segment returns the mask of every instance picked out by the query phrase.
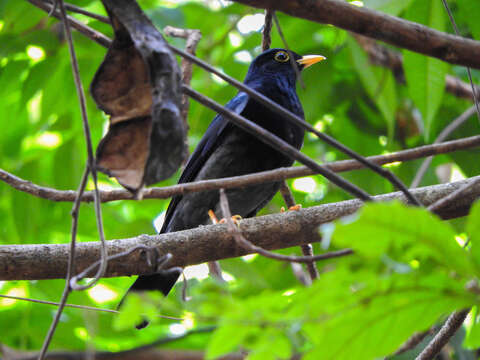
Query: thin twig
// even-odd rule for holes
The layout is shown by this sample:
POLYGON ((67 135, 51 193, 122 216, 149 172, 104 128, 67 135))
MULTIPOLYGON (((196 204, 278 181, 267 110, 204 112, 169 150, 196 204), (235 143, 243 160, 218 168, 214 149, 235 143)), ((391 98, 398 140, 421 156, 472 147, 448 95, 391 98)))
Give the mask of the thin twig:
MULTIPOLYGON (((171 254, 167 254, 164 256, 159 258, 156 252, 156 248, 152 247, 148 247, 144 245, 139 244, 123 252, 113 255, 107 256, 107 262, 129 255, 134 252, 138 250, 144 250, 147 254, 147 262, 152 269, 152 272, 156 272, 162 268, 163 266, 167 264, 171 257, 171 254), (154 256, 148 256, 153 252, 154 256)), ((102 258, 89 266, 79 274, 72 277, 70 283, 72 290, 77 290, 76 286, 77 282, 85 278, 94 270, 102 264, 102 258)))
POLYGON ((432 360, 442 349, 446 345, 450 339, 462 325, 470 310, 471 309, 465 309, 467 310, 458 311, 451 314, 445 323, 437 334, 430 342, 424 350, 417 356, 415 360, 432 360))
POLYGON ((69 11, 84 15, 97 20, 104 23, 109 24, 110 24, 110 21, 108 17, 94 13, 87 11, 82 8, 72 4, 66 3, 64 3, 65 8, 68 12, 69 11))
MULTIPOLYGON (((476 92, 476 88, 474 85, 471 73, 471 70, 469 66, 465 66, 467 70, 467 73, 471 88, 472 88, 473 98, 474 101, 477 114, 477 118, 480 122, 480 110, 478 102, 478 98, 476 92)), ((442 0, 444 6, 446 10, 449 17, 451 23, 457 36, 461 36, 455 21, 452 13, 448 5, 447 0, 442 0)))
MULTIPOLYGON (((225 279, 223 278, 222 271, 219 261, 211 261, 207 263, 207 264, 209 271, 209 275, 216 279, 220 282, 225 282, 225 279)), ((214 210, 209 210, 209 215, 212 222, 212 224, 217 224, 219 223, 218 219, 213 211, 214 210)))
MULTIPOLYGON (((70 16, 67 16, 68 21, 72 27, 87 37, 101 45, 107 48, 110 46, 112 40, 103 34, 84 24, 78 20, 70 16)), ((26 0, 33 5, 49 13, 51 12, 54 7, 49 3, 42 0, 26 0)), ((61 20, 61 16, 60 11, 57 9, 51 13, 51 17, 52 16, 61 20)))
MULTIPOLYGON (((92 176, 94 187, 94 202, 96 223, 101 243, 101 255, 102 263, 94 277, 87 285, 81 286, 75 286, 75 290, 84 290, 96 284, 105 272, 107 265, 107 255, 103 225, 100 198, 98 187, 96 164, 94 156, 86 105, 86 100, 80 76, 78 62, 75 51, 69 22, 68 22, 63 0, 57 0, 64 27, 65 34, 69 50, 74 81, 78 98, 80 105, 83 129, 86 143, 88 168, 92 176)), ((75 285, 75 281, 69 285, 75 285)))
MULTIPOLYGON (((191 60, 197 65, 215 74, 232 85, 243 91, 259 102, 277 113, 285 119, 311 132, 323 141, 360 162, 372 170, 388 180, 398 189, 404 193, 410 203, 417 205, 421 205, 399 179, 389 171, 375 164, 370 162, 365 158, 337 141, 331 137, 317 130, 308 123, 298 116, 287 110, 280 105, 235 79, 229 77, 203 61, 184 52, 174 47, 171 47, 172 51, 191 60)), ((183 86, 183 90, 187 92, 191 97, 196 96, 183 86)), ((203 96, 205 102, 204 105, 209 101, 203 96)), ((223 114, 231 118, 224 111, 223 114)))
MULTIPOLYGON (((197 65, 221 78, 240 90, 245 92, 253 98, 270 109, 274 111, 285 119, 292 122, 314 134, 323 141, 362 163, 368 168, 390 181, 395 187, 404 193, 410 203, 417 205, 421 205, 409 191, 407 187, 391 172, 375 164, 370 162, 365 158, 329 136, 317 130, 312 126, 301 118, 289 111, 267 97, 261 94, 235 79, 219 71, 207 63, 196 57, 178 48, 169 45, 169 48, 175 53, 183 57, 188 59, 197 65)), ((40 0, 27 0, 33 3, 40 0)), ((92 34, 92 28, 86 32, 92 34)), ((87 27, 83 23, 81 27, 87 27)), ((53 15, 56 16, 55 12, 53 15)))
POLYGON ((303 263, 309 263, 313 261, 318 261, 332 258, 341 257, 353 254, 353 249, 344 249, 323 254, 314 256, 289 256, 271 252, 253 244, 246 239, 242 234, 231 218, 232 216, 224 189, 220 189, 220 206, 227 224, 229 231, 235 239, 238 245, 250 252, 256 253, 269 258, 281 261, 303 263))
MULTIPOLYGON (((293 194, 286 181, 283 181, 280 188, 280 192, 286 204, 288 209, 293 208, 296 204, 293 194)), ((311 262, 306 264, 311 282, 319 277, 319 273, 315 262, 311 262)), ((313 250, 313 246, 310 244, 301 245, 301 249, 304 256, 312 257, 314 255, 313 250)))
POLYGON ((267 9, 265 11, 265 18, 264 25, 262 33, 262 51, 264 51, 268 50, 271 46, 272 41, 271 36, 272 25, 273 25, 272 19, 274 12, 274 11, 267 9))
POLYGON ((475 180, 470 183, 466 184, 460 188, 446 196, 440 199, 434 203, 430 205, 427 209, 432 212, 436 212, 440 209, 449 204, 453 202, 460 197, 464 196, 465 194, 479 183, 480 183, 480 178, 475 178, 475 180))
MULTIPOLYGON (((233 188, 268 182, 278 181, 291 178, 313 175, 313 171, 304 166, 283 168, 246 175, 217 179, 206 180, 163 187, 144 188, 142 199, 163 199, 182 194, 193 192, 233 188)), ((426 145, 393 153, 368 157, 369 160, 380 165, 395 162, 413 160, 431 155, 441 154, 480 146, 480 136, 475 136, 436 144, 426 145)), ((74 201, 77 193, 72 190, 59 190, 38 185, 9 173, 0 168, 0 180, 8 184, 17 190, 25 192, 37 197, 53 201, 74 201)), ((362 169, 363 165, 355 160, 343 160, 324 164, 326 167, 335 172, 342 172, 362 169)), ((121 200, 136 200, 129 191, 121 189, 114 190, 104 190, 100 192, 102 202, 107 202, 121 200)), ((93 201, 93 192, 89 191, 82 196, 82 201, 87 202, 93 201)))
MULTIPOLYGON (((445 127, 442 131, 437 137, 433 143, 435 144, 440 143, 450 136, 453 132, 470 118, 475 112, 475 106, 472 106, 464 112, 445 127)), ((410 188, 414 188, 419 186, 422 179, 429 167, 432 161, 433 156, 428 156, 422 163, 415 176, 415 177, 410 186, 410 188)))
MULTIPOLYGON (((164 27, 164 32, 167 36, 178 37, 186 39, 185 49, 189 54, 195 55, 197 46, 202 37, 200 30, 192 29, 185 29, 175 28, 171 26, 164 27)), ((190 85, 193 73, 193 63, 185 58, 182 58, 181 67, 183 76, 182 80, 185 85, 190 85)), ((182 97, 182 107, 181 114, 185 125, 185 129, 189 129, 188 123, 189 99, 187 95, 183 94, 182 97)))
MULTIPOLYGON (((0 298, 12 299, 13 300, 23 301, 41 304, 45 305, 60 306, 60 303, 42 300, 37 299, 20 297, 16 296, 8 295, 4 295, 0 294, 0 298)), ((84 305, 72 304, 65 304, 64 306, 66 307, 84 310, 102 312, 110 313, 115 314, 120 314, 121 312, 117 310, 107 309, 88 306, 84 305)), ((157 315, 158 317, 170 320, 181 321, 185 320, 182 318, 164 315, 157 315)))
POLYGON ((289 46, 281 28, 280 23, 277 16, 275 12, 273 12, 273 17, 277 30, 286 50, 290 55, 289 59, 290 63, 296 74, 297 79, 302 89, 305 89, 306 87, 299 69, 297 65, 296 61, 295 61, 289 46))
POLYGON ((57 311, 46 336, 39 354, 39 360, 43 360, 45 356, 54 333, 56 329, 70 292, 70 280, 74 273, 75 261, 75 248, 78 225, 79 211, 81 202, 80 200, 87 182, 89 171, 87 166, 84 172, 77 192, 77 196, 74 202, 73 207, 71 212, 72 218, 71 240, 70 245, 70 250, 68 259, 67 272, 65 280, 65 285, 57 311))
POLYGON ((100 198, 97 183, 97 177, 90 131, 88 121, 86 105, 86 101, 80 76, 78 63, 74 48, 72 35, 63 0, 56 0, 55 4, 52 8, 52 11, 56 11, 55 6, 58 5, 69 50, 73 76, 81 111, 83 128, 87 146, 88 164, 81 182, 81 187, 78 192, 79 196, 74 205, 74 209, 72 213, 73 218, 71 246, 68 271, 64 290, 61 301, 53 321, 42 346, 38 360, 43 360, 47 351, 68 297, 71 290, 71 286, 70 282, 72 278, 74 266, 76 237, 78 222, 78 215, 80 203, 80 197, 86 185, 88 174, 91 172, 94 184, 94 195, 95 213, 98 231, 101 242, 101 246, 100 250, 102 263, 94 279, 86 286, 81 287, 84 289, 94 285, 104 274, 107 267, 107 254, 100 204, 100 198))
POLYGON ((340 177, 330 170, 325 167, 320 165, 288 143, 262 127, 238 114, 222 106, 209 98, 187 86, 183 85, 183 90, 191 97, 202 104, 221 114, 226 117, 236 125, 253 135, 263 142, 267 144, 291 158, 307 166, 315 172, 320 174, 342 189, 356 197, 364 201, 371 201, 371 196, 362 189, 340 177))

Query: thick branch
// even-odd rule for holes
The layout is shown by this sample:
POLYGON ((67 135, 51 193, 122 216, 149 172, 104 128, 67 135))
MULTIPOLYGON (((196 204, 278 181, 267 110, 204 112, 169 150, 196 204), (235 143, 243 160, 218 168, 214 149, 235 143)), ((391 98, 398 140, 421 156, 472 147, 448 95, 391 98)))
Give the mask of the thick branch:
MULTIPOLYGON (((283 213, 242 220, 239 225, 244 237, 255 245, 270 250, 290 247, 312 242, 319 241, 318 226, 354 212, 362 206, 362 202, 357 199, 329 204, 283 213)), ((169 266, 185 266, 245 255, 247 251, 238 245, 229 232, 226 225, 212 225, 184 231, 151 236, 145 235, 128 239, 112 240, 108 242, 108 253, 113 255, 122 252, 140 244, 150 247, 156 247, 160 256, 170 252, 173 256, 169 266)), ((68 244, 40 244, 38 245, 0 245, 0 280, 27 280, 57 278, 64 278, 68 254, 68 244)), ((134 253, 126 259, 109 261, 106 276, 112 277, 147 273, 151 271, 144 254, 134 253)), ((413 193, 426 205, 431 204, 468 183, 475 181, 478 177, 458 182, 415 189, 413 193)), ((440 209, 438 214, 444 218, 451 218, 465 215, 476 198, 480 197, 480 183, 470 189, 469 193, 440 209)), ((76 274, 84 269, 99 258, 99 244, 94 242, 77 244, 76 274)), ((375 201, 385 201, 395 199, 405 200, 401 193, 397 192, 374 197, 375 201)))
POLYGON ((277 10, 292 16, 302 18, 316 22, 330 24, 343 29, 380 40, 398 47, 404 48, 454 64, 462 65, 480 69, 480 42, 441 32, 419 24, 362 7, 355 6, 343 1, 335 0, 313 0, 309 1, 297 0, 233 0, 257 8, 277 10))
MULTIPOLYGON (((283 168, 242 176, 201 181, 158 188, 152 188, 144 189, 142 193, 142 199, 155 199, 168 198, 174 195, 198 191, 217 190, 221 188, 225 189, 255 184, 311 175, 314 173, 304 165, 300 167, 283 168)), ((399 161, 408 161, 428 156, 477 147, 480 145, 480 136, 466 138, 432 145, 427 145, 390 154, 368 157, 369 160, 378 164, 384 164, 399 161)), ((40 186, 20 178, 0 169, 0 180, 19 190, 35 196, 53 201, 65 201, 72 202, 75 198, 76 192, 71 190, 64 191, 40 186)), ((364 166, 355 160, 344 160, 325 164, 326 167, 335 172, 341 172, 360 169, 364 166)), ((101 201, 106 202, 120 200, 134 199, 131 193, 125 190, 106 190, 100 192, 101 201)), ((93 201, 93 192, 87 192, 82 196, 82 201, 89 202, 93 201)))

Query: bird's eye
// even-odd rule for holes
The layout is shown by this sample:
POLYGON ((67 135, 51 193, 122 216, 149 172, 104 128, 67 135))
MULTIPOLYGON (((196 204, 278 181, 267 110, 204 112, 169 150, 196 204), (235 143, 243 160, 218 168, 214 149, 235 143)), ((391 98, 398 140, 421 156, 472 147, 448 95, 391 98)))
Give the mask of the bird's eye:
POLYGON ((278 62, 285 62, 289 61, 289 56, 287 52, 283 51, 279 51, 275 54, 274 59, 278 62))

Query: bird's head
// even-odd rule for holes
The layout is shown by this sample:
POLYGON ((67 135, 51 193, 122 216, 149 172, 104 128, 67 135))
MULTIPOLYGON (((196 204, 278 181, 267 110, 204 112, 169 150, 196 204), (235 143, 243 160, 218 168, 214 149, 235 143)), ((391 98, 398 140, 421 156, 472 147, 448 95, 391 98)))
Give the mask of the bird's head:
POLYGON ((321 55, 311 55, 301 56, 294 52, 279 48, 273 48, 265 51, 254 59, 250 65, 247 75, 246 81, 251 80, 255 81, 257 77, 261 76, 276 75, 285 76, 289 79, 296 80, 297 71, 294 66, 300 71, 316 63, 327 59, 321 55))

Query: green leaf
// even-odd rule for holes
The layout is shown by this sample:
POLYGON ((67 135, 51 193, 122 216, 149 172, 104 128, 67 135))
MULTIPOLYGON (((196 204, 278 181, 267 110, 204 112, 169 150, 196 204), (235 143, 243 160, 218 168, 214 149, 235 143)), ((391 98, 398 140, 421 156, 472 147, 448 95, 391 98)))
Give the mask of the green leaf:
MULTIPOLYGON (((401 275, 396 274, 386 279, 377 279, 371 283, 353 285, 350 294, 346 293, 338 301, 344 306, 338 305, 335 312, 321 316, 305 325, 304 330, 314 345, 312 350, 305 356, 305 360, 320 359, 324 360, 363 359, 375 359, 391 354, 407 339, 416 331, 424 331, 435 323, 440 317, 475 302, 455 279, 450 279, 443 274, 433 274, 428 277, 419 278, 414 274, 401 275)), ((323 291, 317 286, 316 291, 323 291)))
POLYGON ((470 315, 467 319, 466 324, 466 334, 463 345, 470 349, 476 349, 480 347, 480 318, 478 312, 478 306, 474 306, 471 311, 470 315))
MULTIPOLYGON (((425 131, 425 140, 430 139, 430 131, 432 127, 432 122, 438 110, 442 100, 445 89, 445 77, 449 67, 447 63, 431 57, 405 50, 403 52, 403 62, 408 90, 410 96, 422 115, 425 131)), ((407 19, 441 31, 445 30, 445 11, 440 1, 431 1, 417 0, 409 9, 406 14, 407 19)))
POLYGON ((470 28, 470 30, 474 39, 479 40, 480 38, 480 22, 476 20, 480 17, 480 1, 464 0, 457 0, 458 11, 460 16, 463 21, 467 23, 470 28))
POLYGON ((431 258, 447 270, 452 270, 467 277, 475 274, 470 258, 464 250, 455 242, 455 232, 451 226, 423 208, 411 207, 397 202, 389 203, 375 203, 367 204, 358 212, 358 219, 348 224, 337 224, 333 236, 335 242, 343 246, 352 247, 356 253, 367 258, 379 259, 386 255, 396 261, 408 264, 412 261, 428 262, 431 258))
POLYGON ((124 304, 122 305, 120 313, 114 318, 113 323, 113 328, 118 331, 123 330, 129 329, 133 329, 136 325, 140 323, 144 320, 144 316, 142 316, 145 312, 144 303, 139 295, 135 294, 129 294, 126 298, 124 304))
POLYGON ((387 124, 389 138, 393 137, 395 122, 395 114, 397 106, 397 100, 395 86, 395 81, 390 70, 371 65, 367 56, 357 43, 352 37, 348 37, 347 39, 353 64, 359 76, 364 87, 371 99, 379 109, 383 116, 387 124))
POLYGON ((215 359, 230 352, 235 351, 243 342, 246 337, 256 329, 256 328, 238 324, 227 323, 220 326, 214 333, 211 338, 206 350, 206 359, 215 359))
POLYGON ((471 248, 470 252, 474 261, 476 266, 480 269, 480 201, 476 201, 472 207, 469 215, 467 221, 466 227, 466 231, 471 243, 471 248))
POLYGON ((413 0, 365 0, 364 3, 366 7, 392 15, 396 16, 409 7, 413 0))

